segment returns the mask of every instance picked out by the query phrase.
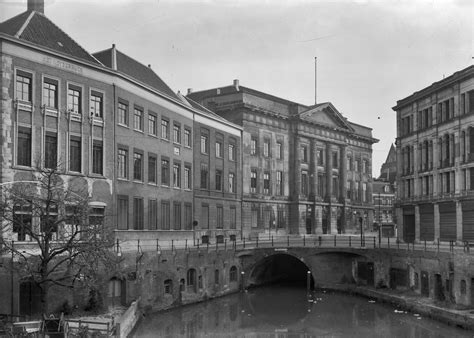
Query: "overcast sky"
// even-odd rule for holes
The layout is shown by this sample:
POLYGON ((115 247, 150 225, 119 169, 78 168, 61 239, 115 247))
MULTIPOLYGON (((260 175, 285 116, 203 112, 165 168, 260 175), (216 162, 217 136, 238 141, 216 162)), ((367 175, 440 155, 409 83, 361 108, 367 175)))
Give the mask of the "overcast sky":
MULTIPOLYGON (((195 0, 191 1, 163 0, 46 0, 45 12, 48 17, 91 53, 108 48, 115 42, 118 49, 145 64, 149 64, 173 90, 184 92, 189 88, 199 90, 232 84, 232 79, 239 79, 241 85, 304 104, 314 104, 314 56, 318 57, 318 102, 330 101, 350 121, 373 128, 373 136, 381 141, 373 146, 373 175, 377 177, 381 166, 396 135, 395 113, 391 109, 397 101, 430 84, 473 64, 474 48, 474 4, 473 0, 457 1, 319 1, 195 0)), ((26 10, 26 0, 0 0, 0 22, 26 10)))

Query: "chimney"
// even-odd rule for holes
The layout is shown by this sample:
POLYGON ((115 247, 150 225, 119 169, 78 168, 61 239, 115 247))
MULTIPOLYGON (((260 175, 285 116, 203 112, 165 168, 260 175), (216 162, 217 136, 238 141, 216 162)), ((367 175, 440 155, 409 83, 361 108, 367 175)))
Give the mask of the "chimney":
POLYGON ((113 70, 117 70, 117 59, 116 48, 115 44, 112 44, 111 55, 111 67, 113 70))
POLYGON ((233 82, 233 84, 237 91, 239 91, 239 81, 238 79, 234 79, 233 82))
POLYGON ((188 88, 187 91, 187 95, 190 95, 193 91, 193 89, 192 88, 188 88))
POLYGON ((44 0, 28 0, 27 3, 27 10, 30 11, 36 11, 42 14, 44 14, 44 0))

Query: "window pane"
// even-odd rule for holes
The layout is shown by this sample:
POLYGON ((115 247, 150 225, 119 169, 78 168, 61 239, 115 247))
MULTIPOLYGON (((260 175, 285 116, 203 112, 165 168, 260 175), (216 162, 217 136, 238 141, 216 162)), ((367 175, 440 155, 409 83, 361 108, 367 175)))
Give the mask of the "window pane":
POLYGON ((45 138, 45 152, 44 156, 45 160, 45 168, 48 168, 53 169, 57 167, 57 134, 50 134, 48 133, 45 138))
POLYGON ((68 111, 71 112, 78 114, 81 114, 81 93, 80 89, 75 87, 73 88, 69 87, 68 90, 68 111))
POLYGON ((143 169, 142 162, 142 154, 138 153, 134 153, 134 179, 137 180, 141 181, 142 179, 142 167, 143 169))
POLYGON ((81 172, 81 161, 82 157, 81 150, 81 139, 77 137, 71 137, 70 142, 70 170, 73 171, 77 172, 81 172))
POLYGON ((93 92, 91 93, 90 102, 91 116, 100 118, 104 118, 103 117, 102 95, 98 93, 93 92))
POLYGON ((103 145, 102 141, 94 140, 93 145, 93 158, 92 171, 93 173, 102 175, 103 173, 103 145))
POLYGON ((118 152, 118 177, 121 178, 128 178, 128 151, 124 149, 119 149, 118 152))
POLYGON ((118 114, 117 112, 118 123, 124 125, 128 125, 128 105, 125 104, 121 102, 119 102, 118 105, 118 114))
POLYGON ((157 166, 156 158, 155 156, 149 156, 148 161, 148 182, 152 183, 156 183, 156 169, 157 171, 156 164, 157 166))

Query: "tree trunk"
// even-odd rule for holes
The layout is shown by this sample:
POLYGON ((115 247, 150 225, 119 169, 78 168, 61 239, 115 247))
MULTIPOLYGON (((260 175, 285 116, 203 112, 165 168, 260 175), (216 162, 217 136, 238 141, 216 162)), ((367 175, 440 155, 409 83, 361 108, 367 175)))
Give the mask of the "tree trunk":
POLYGON ((43 282, 41 286, 41 306, 42 312, 43 314, 47 314, 49 311, 49 289, 50 287, 49 282, 43 282))

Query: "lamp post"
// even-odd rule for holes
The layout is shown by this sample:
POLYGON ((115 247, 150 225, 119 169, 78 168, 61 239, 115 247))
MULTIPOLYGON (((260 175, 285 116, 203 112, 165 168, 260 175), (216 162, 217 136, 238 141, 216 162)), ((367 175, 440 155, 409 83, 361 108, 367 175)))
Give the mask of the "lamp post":
POLYGON ((14 265, 14 242, 12 239, 11 261, 11 270, 10 274, 11 280, 10 279, 11 285, 11 314, 13 317, 14 313, 14 277, 13 273, 14 265))

